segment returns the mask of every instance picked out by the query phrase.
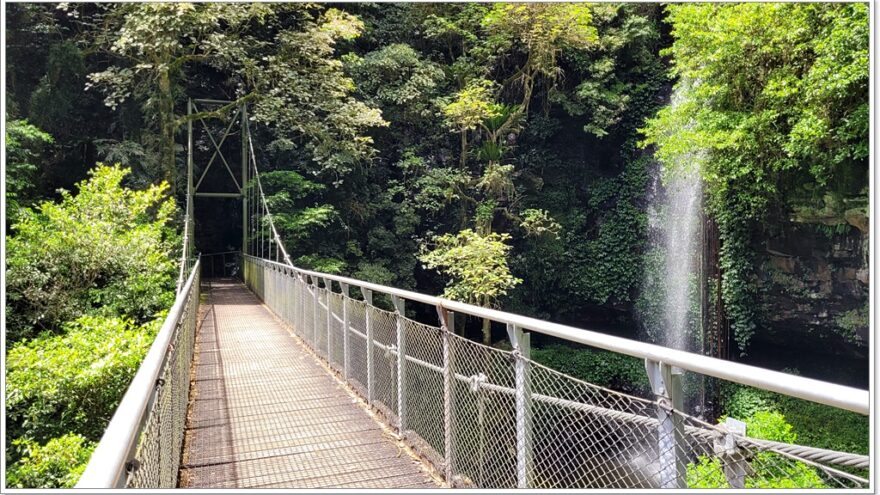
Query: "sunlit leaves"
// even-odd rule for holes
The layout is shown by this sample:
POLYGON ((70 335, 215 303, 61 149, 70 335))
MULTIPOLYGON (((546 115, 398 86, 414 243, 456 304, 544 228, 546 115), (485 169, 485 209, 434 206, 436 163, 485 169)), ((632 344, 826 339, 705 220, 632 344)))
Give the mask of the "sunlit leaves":
POLYGON ((449 277, 444 297, 486 306, 490 306, 500 297, 522 281, 511 274, 507 262, 507 255, 511 248, 506 242, 511 238, 509 234, 492 233, 487 235, 481 235, 467 228, 456 234, 447 234, 433 238, 434 247, 430 250, 426 250, 418 257, 427 269, 435 269, 449 277))
POLYGON ((474 79, 463 89, 455 94, 454 98, 442 108, 443 113, 452 128, 462 130, 474 130, 486 120, 500 115, 499 105, 494 100, 495 84, 491 81, 483 79, 474 79))
MULTIPOLYGON (((684 4, 669 7, 675 41, 669 52, 674 58, 674 70, 681 78, 679 86, 686 102, 666 108, 647 128, 648 142, 658 144, 658 156, 663 160, 672 155, 706 149, 728 152, 746 158, 741 167, 773 173, 798 168, 808 172, 819 185, 826 185, 842 167, 864 167, 867 131, 868 34, 867 11, 864 5, 776 4, 684 4)), ((710 185, 724 183, 730 163, 714 160, 705 172, 710 185)))
POLYGON ((9 348, 6 367, 6 413, 14 436, 27 438, 42 442, 73 430, 94 440, 98 440, 150 346, 162 320, 157 320, 144 327, 139 327, 130 320, 111 316, 83 316, 64 325, 63 334, 44 336, 9 348))
POLYGON ((555 238, 559 238, 559 233, 561 229, 561 225, 552 218, 547 210, 539 209, 525 209, 522 215, 523 219, 520 225, 529 235, 536 236, 548 235, 555 238))
POLYGON ((279 135, 304 148, 312 157, 314 166, 310 167, 314 173, 329 173, 339 184, 347 173, 373 155, 372 138, 365 133, 371 128, 388 125, 378 109, 367 105, 352 96, 355 88, 355 82, 344 74, 342 61, 334 57, 337 42, 356 36, 363 27, 361 22, 353 16, 332 9, 317 18, 306 19, 299 30, 282 30, 275 38, 275 49, 273 53, 254 59, 242 68, 244 77, 252 84, 252 90, 259 96, 254 100, 253 117, 259 122, 277 129, 279 135))
POLYGON ((484 18, 482 24, 491 33, 511 41, 529 55, 529 66, 538 72, 549 77, 556 77, 559 73, 556 61, 562 49, 567 47, 586 48, 598 40, 597 32, 592 22, 592 15, 589 5, 573 3, 497 3, 484 18))
POLYGON ((45 445, 26 439, 16 439, 12 441, 14 447, 23 451, 24 457, 18 462, 8 465, 6 473, 7 479, 7 488, 74 488, 79 477, 84 470, 97 443, 89 441, 81 435, 69 433, 48 441, 45 445))
POLYGON ((167 184, 152 186, 144 190, 129 190, 121 184, 129 170, 118 167, 101 166, 92 171, 90 179, 80 183, 78 195, 63 191, 61 203, 43 202, 36 211, 27 211, 13 228, 16 234, 7 241, 7 336, 13 341, 34 334, 39 329, 57 330, 58 324, 100 308, 105 312, 121 314, 142 322, 171 305, 177 237, 169 225, 176 211, 174 201, 167 198, 167 184))

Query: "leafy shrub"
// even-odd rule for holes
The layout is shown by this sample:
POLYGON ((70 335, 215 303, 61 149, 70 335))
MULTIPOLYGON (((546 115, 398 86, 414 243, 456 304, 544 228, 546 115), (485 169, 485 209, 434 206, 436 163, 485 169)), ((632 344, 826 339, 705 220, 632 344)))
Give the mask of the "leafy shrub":
POLYGON ((789 443, 794 443, 797 439, 797 434, 792 432, 792 426, 788 423, 783 415, 777 411, 758 410, 750 417, 745 420, 748 436, 756 438, 789 443))
POLYGON ((20 207, 27 203, 30 198, 34 184, 37 170, 35 163, 42 149, 54 142, 52 136, 24 120, 10 120, 6 122, 5 135, 5 148, 7 156, 6 171, 6 182, 7 225, 18 222, 20 207))
POLYGON ((7 487, 12 488, 72 488, 84 470, 96 444, 77 434, 68 434, 50 440, 44 445, 28 440, 15 440, 16 446, 24 452, 24 456, 17 462, 9 466, 6 473, 7 487))
POLYGON ((779 409, 791 423, 799 438, 799 443, 816 447, 867 455, 869 451, 869 418, 859 414, 786 396, 778 396, 776 399, 779 409))
POLYGON ((699 456, 696 463, 688 463, 686 474, 686 483, 688 488, 728 488, 729 485, 723 471, 723 466, 720 458, 712 456, 699 456))
POLYGON ((102 165, 90 172, 91 178, 78 184, 79 193, 75 195, 63 191, 61 203, 43 202, 36 211, 23 210, 21 220, 13 226, 14 236, 8 239, 7 260, 7 338, 12 342, 32 337, 41 329, 55 331, 65 322, 99 309, 104 313, 122 315, 141 323, 153 318, 157 312, 170 307, 173 302, 176 260, 173 254, 178 245, 177 236, 169 224, 176 210, 173 200, 166 198, 168 186, 164 183, 139 192, 123 187, 122 182, 130 170, 102 165))
POLYGON ((560 372, 593 384, 639 395, 649 395, 651 390, 643 362, 638 359, 620 354, 599 350, 583 348, 579 349, 563 345, 552 345, 547 347, 532 349, 531 354, 532 359, 548 367, 560 372))
POLYGON ((511 274, 506 260, 511 247, 507 242, 510 238, 509 234, 490 233, 485 235, 466 229, 456 234, 445 234, 434 238, 435 247, 431 250, 425 249, 419 257, 426 269, 435 269, 449 278, 444 296, 450 299, 468 302, 485 306, 491 306, 502 296, 522 281, 511 274))
POLYGON ((723 398, 725 415, 739 419, 750 417, 759 411, 768 411, 772 409, 772 404, 771 399, 766 391, 749 387, 743 387, 737 386, 728 388, 729 392, 729 396, 723 398))
MULTIPOLYGON (((772 452, 759 452, 749 459, 751 466, 751 473, 745 479, 745 488, 821 488, 826 487, 816 470, 801 462, 793 461, 772 452)), ((792 430, 792 425, 788 423, 783 415, 777 411, 767 410, 757 410, 753 415, 745 419, 747 435, 754 438, 791 443, 797 441, 797 436, 792 430)), ((688 464, 686 476, 689 488, 725 488, 730 487, 724 474, 721 460, 717 457, 699 456, 696 462, 688 464)))
POLYGON ((758 411, 776 410, 783 414, 802 444, 820 448, 864 454, 868 454, 869 438, 869 417, 816 403, 736 384, 726 383, 721 388, 722 407, 725 414, 739 419, 751 417, 758 411))
POLYGON ((6 414, 9 436, 27 438, 41 442, 73 431, 93 440, 99 439, 147 351, 161 322, 158 318, 152 323, 139 328, 129 320, 116 317, 84 316, 65 325, 65 335, 46 335, 28 342, 15 345, 8 350, 6 365, 6 414))

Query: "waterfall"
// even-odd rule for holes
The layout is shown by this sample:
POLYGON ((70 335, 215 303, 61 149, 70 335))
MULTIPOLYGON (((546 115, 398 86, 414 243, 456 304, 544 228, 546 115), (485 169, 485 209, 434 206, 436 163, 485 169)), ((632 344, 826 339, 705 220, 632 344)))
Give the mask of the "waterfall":
MULTIPOLYGON (((700 338, 700 266, 702 250, 701 212, 702 204, 702 184, 700 173, 701 154, 684 153, 674 157, 665 164, 656 163, 651 169, 651 184, 648 196, 648 232, 649 246, 644 279, 638 309, 643 328, 649 340, 672 348, 694 350, 694 342, 700 338)), ((671 105, 679 105, 682 99, 683 85, 678 85, 672 96, 671 105)))

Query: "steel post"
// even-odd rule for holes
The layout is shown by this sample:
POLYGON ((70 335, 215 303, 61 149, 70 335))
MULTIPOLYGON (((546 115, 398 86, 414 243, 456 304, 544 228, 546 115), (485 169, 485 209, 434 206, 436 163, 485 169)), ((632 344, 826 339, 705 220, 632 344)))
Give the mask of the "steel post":
POLYGON ((374 396, 374 384, 375 380, 373 362, 373 324, 372 320, 373 296, 372 290, 361 288, 364 300, 366 304, 365 311, 366 341, 367 379, 367 395, 368 403, 372 405, 374 396))
POLYGON ((317 343, 318 333, 318 281, 316 277, 312 276, 310 280, 312 286, 313 300, 312 326, 313 336, 313 343, 316 353, 318 349, 317 343))
POLYGON ((673 410, 679 411, 683 410, 683 397, 681 385, 682 370, 664 363, 650 360, 645 360, 646 369, 653 392, 657 400, 658 438, 658 448, 660 483, 660 487, 666 489, 681 489, 686 488, 686 465, 683 447, 684 443, 682 418, 680 414, 675 414, 673 410))
POLYGON ((724 474, 731 488, 738 489, 745 489, 745 480, 748 475, 752 474, 749 463, 745 455, 746 451, 740 449, 737 443, 737 435, 745 438, 747 424, 734 418, 728 417, 724 424, 729 433, 720 438, 714 438, 713 448, 715 453, 721 460, 723 467, 724 474))
POLYGON ((242 249, 247 255, 248 249, 247 235, 248 233, 248 200, 246 192, 248 177, 248 129, 246 124, 247 120, 247 107, 246 103, 242 103, 240 112, 241 116, 241 173, 242 224, 242 249))
POLYGON ((331 343, 332 335, 332 327, 331 322, 332 318, 331 307, 331 284, 328 278, 323 278, 326 293, 325 298, 326 307, 327 343, 327 362, 332 366, 332 347, 331 343))
POLYGON ((517 484, 517 488, 528 488, 532 485, 529 478, 532 471, 531 424, 531 389, 528 377, 528 360, 530 356, 530 334, 512 324, 507 324, 507 330, 510 341, 513 347, 515 379, 515 405, 517 484))
POLYGON ((342 298, 343 324, 343 376, 346 382, 348 381, 349 371, 350 367, 349 362, 349 344, 350 322, 350 317, 348 308, 349 294, 349 288, 348 284, 340 284, 341 288, 342 298))
POLYGON ((398 426, 400 435, 404 436, 406 431, 405 370, 405 331, 402 318, 405 316, 404 307, 404 300, 397 296, 392 296, 392 301, 395 308, 396 338, 397 354, 397 392, 398 426))
POLYGON ((447 487, 453 488, 453 477, 454 473, 453 462, 454 457, 453 422, 452 418, 453 406, 453 371, 451 341, 454 334, 454 314, 438 305, 437 310, 441 326, 443 361, 442 367, 443 383, 443 411, 444 445, 444 475, 447 487))

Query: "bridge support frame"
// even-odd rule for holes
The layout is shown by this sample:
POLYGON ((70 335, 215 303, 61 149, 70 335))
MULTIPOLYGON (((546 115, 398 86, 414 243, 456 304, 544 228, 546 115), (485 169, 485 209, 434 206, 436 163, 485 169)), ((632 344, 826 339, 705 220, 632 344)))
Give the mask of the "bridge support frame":
POLYGON ((744 437, 746 434, 746 423, 731 417, 726 418, 725 426, 730 433, 721 438, 715 438, 713 446, 714 452, 722 461, 724 468, 724 474, 731 488, 738 489, 745 489, 745 478, 753 473, 746 457, 745 452, 741 450, 737 444, 737 435, 744 437))
POLYGON ((248 152, 250 144, 250 137, 247 122, 247 102, 237 103, 232 101, 192 98, 187 98, 187 156, 186 171, 187 175, 185 228, 186 246, 191 254, 195 249, 194 222, 194 201, 195 197, 208 198, 229 198, 241 200, 242 224, 242 244, 241 251, 246 254, 253 254, 249 248, 249 231, 250 216, 247 181, 250 177, 250 158, 248 152), (202 172, 198 181, 194 181, 194 140, 193 123, 196 119, 200 121, 212 144, 215 151, 202 172), (234 113, 218 143, 203 118, 201 118, 197 105, 219 105, 224 109, 234 109, 234 113), (218 156, 228 172, 236 191, 232 192, 205 192, 200 190, 203 180, 218 156), (237 178, 221 149, 236 121, 240 123, 241 143, 241 165, 240 174, 237 178))

